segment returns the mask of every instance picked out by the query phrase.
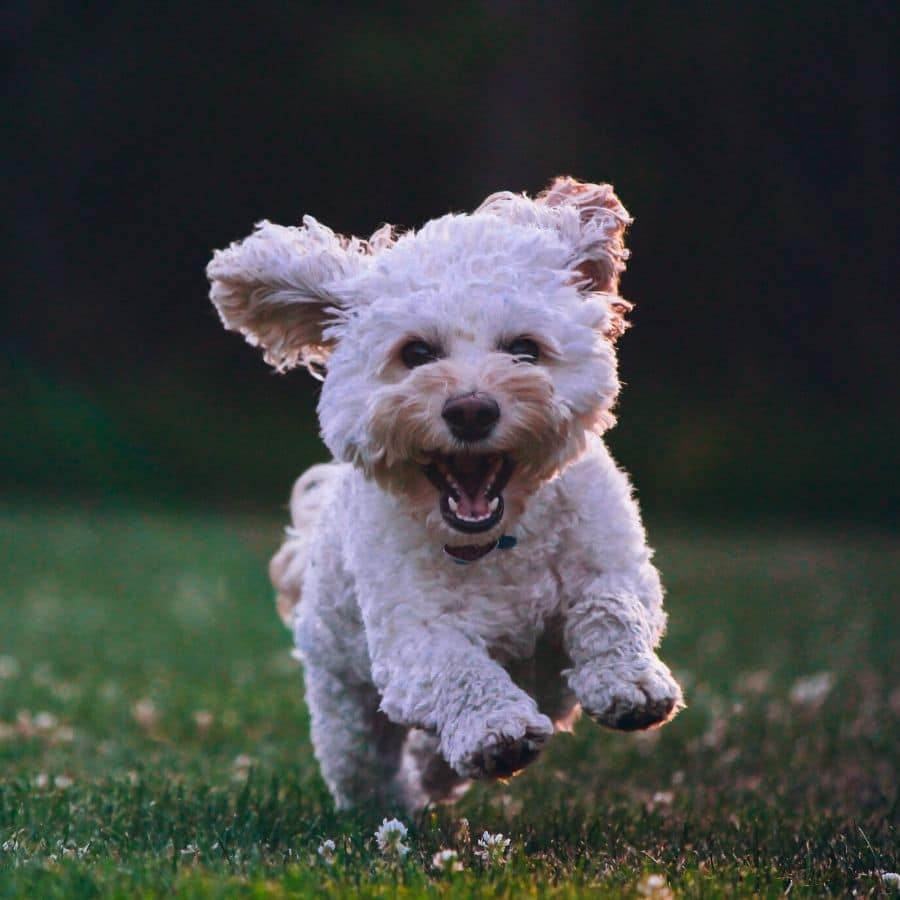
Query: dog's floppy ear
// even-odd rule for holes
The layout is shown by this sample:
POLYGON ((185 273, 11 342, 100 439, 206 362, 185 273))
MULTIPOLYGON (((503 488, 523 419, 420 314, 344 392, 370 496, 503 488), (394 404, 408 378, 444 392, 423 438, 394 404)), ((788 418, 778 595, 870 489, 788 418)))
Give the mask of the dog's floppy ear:
POLYGON ((586 281, 587 290, 612 294, 617 294, 619 277, 624 270, 629 253, 624 244, 624 233, 632 219, 610 185, 584 183, 568 176, 557 177, 536 199, 537 204, 560 210, 570 207, 577 211, 580 228, 577 234, 571 234, 577 254, 572 266, 586 281))
POLYGON ((618 283, 629 255, 624 243, 624 233, 632 219, 610 185, 583 183, 569 176, 560 176, 553 180, 549 187, 533 200, 523 195, 501 192, 487 198, 478 210, 509 218, 517 222, 555 230, 570 252, 566 265, 573 275, 573 280, 585 293, 606 294, 609 312, 603 333, 613 339, 621 334, 627 326, 623 316, 631 309, 631 304, 618 296, 618 283))
POLYGON ((562 233, 568 231, 576 252, 571 265, 585 290, 607 295, 609 316, 603 331, 613 341, 629 327, 625 317, 633 305, 618 295, 619 277, 625 269, 629 253, 624 242, 625 229, 633 220, 609 184, 586 184, 566 175, 557 178, 536 199, 537 204, 560 211, 564 216, 566 210, 576 210, 578 226, 575 233, 571 232, 571 219, 560 219, 562 233))
POLYGON ((249 343, 263 347, 266 361, 281 372, 303 362, 314 371, 327 357, 333 343, 324 333, 327 326, 341 319, 347 307, 346 295, 340 296, 342 283, 360 272, 373 250, 367 242, 338 235, 309 216, 305 216, 302 227, 284 227, 262 220, 251 235, 223 250, 216 251, 206 270, 211 283, 210 297, 227 329, 241 332, 249 343))

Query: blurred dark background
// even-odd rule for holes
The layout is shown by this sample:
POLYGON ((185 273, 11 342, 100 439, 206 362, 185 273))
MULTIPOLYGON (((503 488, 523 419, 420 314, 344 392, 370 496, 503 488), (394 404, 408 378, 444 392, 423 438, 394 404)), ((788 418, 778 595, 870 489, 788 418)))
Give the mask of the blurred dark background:
POLYGON ((895 271, 898 242, 898 16, 896 4, 507 2, 497 0, 443 5, 297 2, 81 4, 33 0, 6 4, 2 12, 5 206, 2 400, 6 411, 0 449, 2 491, 43 501, 156 502, 273 510, 285 502, 291 478, 323 454, 314 418, 316 383, 302 371, 276 377, 238 336, 225 333, 206 297, 204 268, 212 249, 244 236, 260 217, 291 225, 307 212, 339 231, 367 235, 383 220, 412 227, 446 211, 471 209, 494 190, 539 191, 556 173, 612 182, 637 220, 629 235, 633 255, 622 293, 637 303, 633 329, 620 343, 625 392, 612 444, 652 515, 886 521, 898 504, 897 342, 900 320, 895 271))

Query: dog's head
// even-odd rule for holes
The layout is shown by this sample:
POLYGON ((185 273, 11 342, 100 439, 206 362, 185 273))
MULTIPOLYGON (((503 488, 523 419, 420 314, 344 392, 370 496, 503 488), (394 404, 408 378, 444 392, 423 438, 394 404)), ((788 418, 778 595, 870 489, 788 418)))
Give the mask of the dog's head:
POLYGON ((588 432, 600 432, 613 424, 612 409, 619 391, 614 342, 624 329, 629 304, 618 296, 618 279, 625 266, 624 231, 631 218, 610 187, 560 178, 535 199, 506 192, 491 195, 473 214, 444 216, 398 238, 387 225, 366 241, 337 235, 310 217, 297 229, 262 222, 247 239, 215 254, 208 268, 212 298, 226 327, 243 333, 279 371, 302 363, 325 378, 318 408, 323 437, 336 458, 352 462, 394 495, 460 559, 479 557, 522 512, 529 496, 581 455, 588 432))

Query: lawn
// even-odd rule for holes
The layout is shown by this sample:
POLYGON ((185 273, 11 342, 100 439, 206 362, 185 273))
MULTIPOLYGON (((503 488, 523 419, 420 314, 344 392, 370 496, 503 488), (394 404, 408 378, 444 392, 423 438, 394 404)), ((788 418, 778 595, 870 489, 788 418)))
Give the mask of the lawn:
POLYGON ((542 760, 508 785, 480 785, 458 805, 407 822, 409 853, 401 862, 381 857, 372 835, 378 824, 398 810, 372 809, 353 815, 335 815, 311 755, 298 669, 271 601, 264 565, 280 534, 276 519, 94 510, 42 511, 21 506, 0 509, 0 897, 189 897, 386 896, 807 896, 890 895, 894 888, 878 873, 898 871, 900 692, 899 541, 884 533, 779 528, 726 531, 651 522, 669 594, 670 630, 662 653, 684 683, 689 708, 668 728, 642 735, 613 734, 582 721, 574 737, 558 737, 542 760), (488 866, 474 853, 482 832, 502 833, 511 840, 505 861, 488 866), (437 872, 432 857, 446 847, 457 851, 462 872, 437 872), (332 861, 316 852, 327 838, 336 842, 332 861))

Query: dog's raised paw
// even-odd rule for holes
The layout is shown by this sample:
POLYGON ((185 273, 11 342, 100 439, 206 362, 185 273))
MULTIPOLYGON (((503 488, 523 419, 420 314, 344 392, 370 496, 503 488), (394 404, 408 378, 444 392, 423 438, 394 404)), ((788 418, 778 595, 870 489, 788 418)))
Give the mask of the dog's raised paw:
POLYGON ((472 741, 466 743, 471 744, 457 761, 454 768, 467 777, 475 779, 505 779, 513 776, 535 760, 553 731, 552 723, 545 716, 537 716, 535 722, 528 724, 522 723, 517 727, 508 728, 503 731, 491 731, 472 741))
POLYGON ((483 747, 479 753, 466 762, 472 771, 471 777, 480 778, 508 778, 520 771, 537 758, 543 746, 544 738, 526 737, 517 740, 501 737, 496 744, 483 747))
POLYGON ((582 678, 583 685, 579 693, 583 708, 599 724, 618 730, 627 731, 642 730, 666 723, 684 706, 681 689, 665 665, 658 660, 643 661, 633 664, 622 663, 597 669, 589 678, 582 678))
POLYGON ((615 696, 612 702, 602 713, 597 714, 593 717, 603 725, 617 730, 628 731, 643 730, 665 722, 672 716, 677 701, 672 697, 653 699, 645 694, 643 698, 636 703, 627 698, 615 696))

